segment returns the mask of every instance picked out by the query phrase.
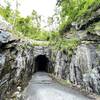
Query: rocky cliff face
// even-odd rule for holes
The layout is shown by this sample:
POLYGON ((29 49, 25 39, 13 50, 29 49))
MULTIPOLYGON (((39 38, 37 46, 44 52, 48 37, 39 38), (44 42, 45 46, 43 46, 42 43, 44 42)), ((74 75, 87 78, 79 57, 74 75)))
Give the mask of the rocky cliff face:
POLYGON ((97 9, 93 14, 91 18, 88 18, 87 23, 85 19, 84 25, 81 25, 81 28, 75 33, 81 38, 79 38, 81 42, 80 41, 80 45, 76 48, 78 49, 74 51, 74 55, 72 55, 72 57, 70 65, 70 76, 69 78, 72 83, 79 84, 83 85, 87 90, 98 93, 99 95, 100 91, 100 81, 99 83, 100 77, 100 47, 99 49, 100 45, 100 21, 99 23, 100 19, 100 9, 97 9), (84 29, 82 28, 83 26, 84 28, 84 29), (88 22, 88 26, 87 24, 88 22), (80 33, 80 37, 79 35, 80 33))
MULTIPOLYGON (((91 16, 89 16, 85 19, 81 19, 81 21, 80 22, 72 23, 72 28, 71 26, 69 33, 68 31, 67 36, 65 33, 64 38, 66 35, 66 39, 76 38, 80 41, 79 42, 78 46, 74 49, 71 57, 67 54, 63 53, 63 51, 59 51, 56 56, 55 71, 57 77, 62 78, 68 80, 73 84, 80 85, 86 89, 88 91, 94 92, 100 94, 100 21, 100 11, 99 6, 96 10, 95 8, 95 12, 93 12, 91 16), (72 33, 74 34, 69 34, 72 33)), ((67 50, 66 51, 67 53, 67 50)))
POLYGON ((66 70, 65 69, 69 68, 69 66, 67 62, 68 62, 68 59, 66 53, 67 52, 57 51, 56 54, 54 62, 55 62, 54 67, 54 73, 56 77, 65 79, 66 76, 70 74, 68 72, 69 70, 64 71, 66 70))
POLYGON ((97 46, 91 44, 85 45, 87 44, 81 44, 79 47, 78 45, 75 55, 72 56, 72 59, 70 65, 70 77, 69 77, 71 82, 76 84, 80 84, 86 88, 88 90, 94 92, 100 93, 100 80, 99 82, 100 78, 100 50, 97 49, 97 46))
MULTIPOLYGON (((51 55, 51 51, 49 47, 43 46, 33 46, 32 43, 26 42, 27 41, 18 40, 13 37, 11 33, 7 32, 8 31, 1 30, 0 33, 0 100, 6 100, 4 99, 9 98, 12 96, 13 92, 17 91, 17 87, 21 87, 23 90, 28 83, 28 82, 33 74, 34 74, 36 68, 35 63, 36 63, 35 60, 38 56, 43 55, 48 59, 47 72, 52 72, 52 68, 51 55), (49 66, 51 67, 48 67, 49 66)), ((42 59, 41 59, 39 60, 44 60, 42 59)), ((8 100, 10 99, 6 99, 8 100)))
POLYGON ((11 37, 11 34, 5 31, 0 31, 0 100, 3 100, 3 98, 5 99, 8 94, 9 97, 9 94, 15 90, 17 86, 21 86, 22 87, 27 84, 28 79, 29 81, 30 75, 34 72, 33 61, 33 49, 32 47, 28 45, 28 47, 25 47, 27 44, 24 43, 11 37))

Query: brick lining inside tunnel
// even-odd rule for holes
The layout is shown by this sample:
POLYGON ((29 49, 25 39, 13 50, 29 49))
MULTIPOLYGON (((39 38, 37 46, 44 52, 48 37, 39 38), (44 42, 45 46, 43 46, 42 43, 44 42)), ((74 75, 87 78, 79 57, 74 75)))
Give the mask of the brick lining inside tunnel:
POLYGON ((45 55, 38 55, 35 59, 35 72, 48 72, 48 68, 49 60, 45 55))

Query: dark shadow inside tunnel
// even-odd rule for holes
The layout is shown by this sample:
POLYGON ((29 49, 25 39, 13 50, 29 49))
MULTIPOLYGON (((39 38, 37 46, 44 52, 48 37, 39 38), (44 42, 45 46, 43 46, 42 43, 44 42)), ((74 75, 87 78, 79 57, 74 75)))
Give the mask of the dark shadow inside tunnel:
POLYGON ((48 67, 49 59, 44 55, 40 55, 36 57, 35 60, 35 72, 48 72, 48 67))

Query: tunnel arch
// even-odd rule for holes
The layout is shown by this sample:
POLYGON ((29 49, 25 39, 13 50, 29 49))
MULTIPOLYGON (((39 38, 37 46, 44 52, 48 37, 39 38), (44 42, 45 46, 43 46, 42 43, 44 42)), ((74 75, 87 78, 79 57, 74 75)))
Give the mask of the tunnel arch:
POLYGON ((48 69, 49 65, 49 61, 48 57, 45 56, 47 55, 37 55, 39 56, 35 57, 35 72, 48 72, 48 71, 49 67, 48 69))

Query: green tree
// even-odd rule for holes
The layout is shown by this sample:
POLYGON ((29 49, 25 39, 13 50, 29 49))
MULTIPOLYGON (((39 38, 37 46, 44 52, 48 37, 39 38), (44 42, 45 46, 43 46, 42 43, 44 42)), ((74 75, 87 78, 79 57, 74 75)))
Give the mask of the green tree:
POLYGON ((99 4, 100 4, 100 0, 58 0, 57 2, 57 6, 61 8, 60 17, 61 17, 61 21, 60 30, 62 30, 66 28, 70 28, 69 27, 72 22, 77 20, 77 19, 88 11, 89 7, 96 3, 99 4))

